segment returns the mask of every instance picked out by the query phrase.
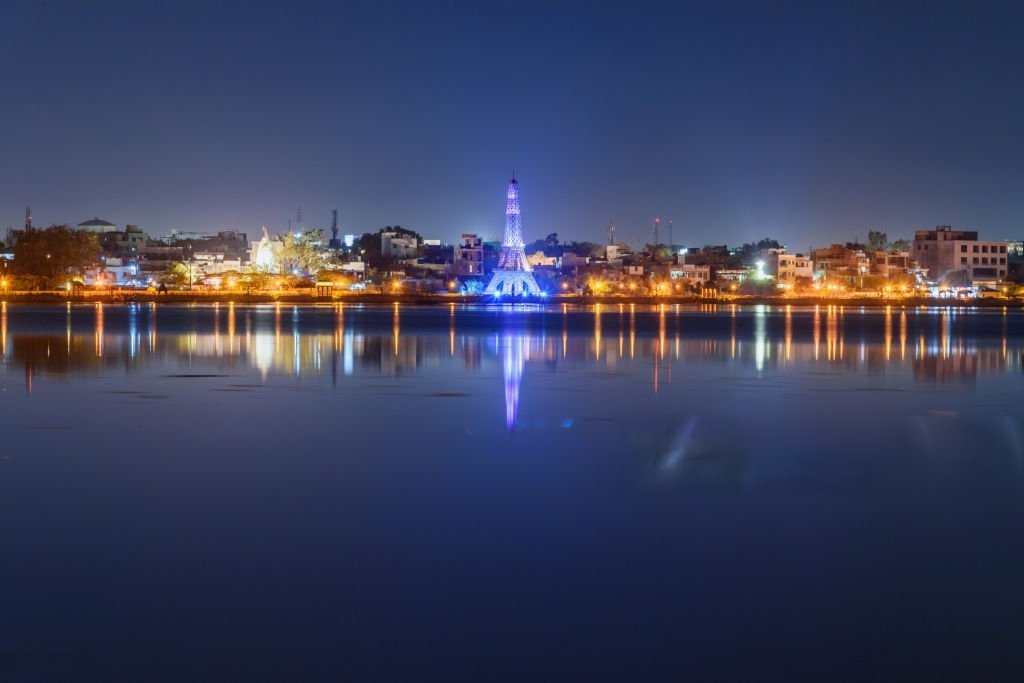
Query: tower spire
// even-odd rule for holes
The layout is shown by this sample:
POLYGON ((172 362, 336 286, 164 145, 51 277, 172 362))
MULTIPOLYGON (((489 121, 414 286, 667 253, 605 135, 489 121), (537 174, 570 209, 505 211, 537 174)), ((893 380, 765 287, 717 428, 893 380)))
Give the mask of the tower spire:
POLYGON ((514 176, 508 183, 506 198, 506 216, 504 238, 497 268, 485 291, 487 295, 537 296, 542 293, 531 271, 531 267, 525 255, 520 212, 519 193, 519 185, 514 176))

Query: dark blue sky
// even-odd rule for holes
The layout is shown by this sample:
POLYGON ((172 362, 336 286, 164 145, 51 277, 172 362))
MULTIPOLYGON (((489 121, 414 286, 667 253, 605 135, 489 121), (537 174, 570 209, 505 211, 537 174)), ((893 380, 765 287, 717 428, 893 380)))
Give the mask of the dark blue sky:
POLYGON ((448 240, 470 230, 497 239, 502 231, 504 185, 514 167, 521 181, 526 239, 557 231, 563 238, 602 240, 610 217, 625 241, 648 239, 653 216, 673 217, 677 243, 736 243, 770 235, 799 248, 858 237, 875 227, 898 237, 941 222, 980 230, 991 238, 1024 237, 1024 11, 1011 4, 908 2, 793 3, 483 2, 168 3, 10 1, 0 5, 0 79, 4 100, 0 129, 0 225, 20 224, 27 203, 40 225, 101 216, 119 224, 137 223, 155 235, 179 229, 283 229, 301 204, 307 223, 327 225, 330 208, 339 208, 343 232, 361 232, 396 223, 448 240))

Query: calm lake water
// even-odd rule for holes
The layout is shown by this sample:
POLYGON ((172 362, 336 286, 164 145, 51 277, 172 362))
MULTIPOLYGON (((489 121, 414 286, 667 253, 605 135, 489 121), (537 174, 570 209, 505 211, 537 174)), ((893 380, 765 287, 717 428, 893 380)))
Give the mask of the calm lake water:
POLYGON ((757 680, 788 674, 819 679, 1001 678, 1017 667, 1024 628, 1024 314, 999 310, 644 306, 532 307, 32 306, 5 304, 0 312, 0 681, 389 680, 757 680))

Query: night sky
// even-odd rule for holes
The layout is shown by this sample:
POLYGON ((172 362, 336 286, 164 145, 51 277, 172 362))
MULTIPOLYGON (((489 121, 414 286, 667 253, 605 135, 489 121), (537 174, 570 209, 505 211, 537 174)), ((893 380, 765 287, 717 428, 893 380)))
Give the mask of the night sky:
POLYGON ((11 0, 0 5, 0 80, 4 101, 0 127, 0 227, 21 224, 25 205, 32 205, 37 224, 74 223, 96 216, 161 235, 171 230, 284 229, 300 205, 307 224, 327 227, 331 208, 339 208, 343 234, 399 224, 448 241, 469 230, 496 240, 502 231, 504 185, 514 168, 521 182, 526 240, 557 232, 564 238, 603 241, 609 217, 625 242, 649 239, 652 217, 674 218, 677 244, 737 243, 771 235, 801 250, 883 229, 895 238, 944 222, 995 238, 1024 238, 1024 52, 1022 4, 941 3, 685 3, 285 2, 52 2, 11 0))

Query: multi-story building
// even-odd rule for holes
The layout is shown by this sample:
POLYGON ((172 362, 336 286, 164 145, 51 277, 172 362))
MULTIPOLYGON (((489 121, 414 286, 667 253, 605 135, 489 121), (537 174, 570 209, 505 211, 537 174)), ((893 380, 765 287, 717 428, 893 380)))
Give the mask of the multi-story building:
POLYGON ((578 267, 590 264, 590 256, 580 256, 573 252, 569 251, 565 251, 558 263, 559 267, 578 267))
POLYGON ((465 233, 461 235, 462 243, 454 246, 453 251, 453 274, 457 276, 482 276, 484 272, 484 252, 482 240, 477 234, 465 233))
POLYGON ((741 284, 747 280, 750 275, 749 269, 744 268, 742 269, 719 269, 715 271, 714 276, 715 282, 721 284, 741 284))
POLYGON ((169 246, 159 242, 149 242, 139 248, 138 262, 141 273, 156 274, 164 271, 173 264, 184 260, 184 249, 179 246, 169 246))
POLYGON ((684 264, 680 265, 672 266, 670 270, 670 279, 675 280, 681 280, 689 283, 695 286, 704 284, 708 282, 712 279, 711 266, 707 265, 684 264))
POLYGON ((200 272, 205 275, 215 275, 231 271, 240 271, 244 268, 245 262, 240 258, 232 258, 228 257, 222 252, 194 252, 192 256, 194 262, 198 267, 200 272))
POLYGON ((915 232, 912 256, 923 267, 928 269, 929 278, 941 284, 958 284, 967 285, 994 284, 1006 278, 1007 269, 1008 247, 1006 242, 979 240, 977 231, 953 230, 949 225, 941 225, 932 230, 920 230, 915 232))
POLYGON ((606 246, 606 260, 610 263, 614 263, 621 264, 626 257, 632 256, 632 253, 628 246, 624 244, 611 244, 606 246))
POLYGON ((127 224, 124 231, 102 232, 98 237, 103 254, 109 257, 133 260, 137 258, 141 248, 145 246, 149 237, 137 225, 127 224))
POLYGON ((418 243, 417 238, 409 233, 393 231, 381 231, 381 253, 382 257, 392 259, 403 260, 417 257, 418 243))
POLYGON ((558 266, 559 257, 553 256, 549 256, 542 250, 538 250, 533 253, 527 255, 527 261, 531 267, 549 267, 553 268, 558 266))
POLYGON ((909 251, 895 252, 876 251, 871 256, 871 272, 886 278, 913 273, 917 271, 917 264, 911 257, 909 251))
POLYGON ((247 238, 247 234, 236 229, 221 230, 215 234, 199 238, 186 238, 178 240, 172 244, 183 247, 185 259, 194 258, 196 253, 216 253, 224 255, 224 259, 231 260, 237 259, 247 262, 250 255, 250 245, 247 238))
POLYGON ((838 244, 834 244, 827 248, 817 249, 812 252, 814 278, 818 279, 838 281, 853 285, 859 284, 860 280, 870 272, 870 260, 862 251, 838 244))
POLYGON ((773 276, 781 284, 789 286, 795 285, 799 280, 804 279, 808 281, 813 278, 814 271, 811 259, 803 254, 789 254, 782 250, 774 250, 773 258, 767 261, 769 275, 773 276))

